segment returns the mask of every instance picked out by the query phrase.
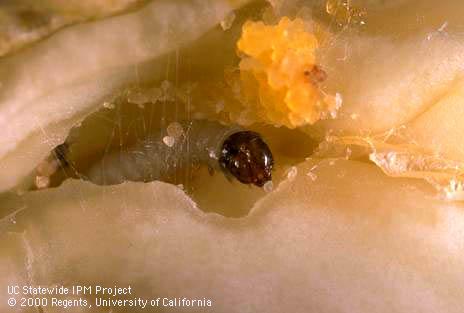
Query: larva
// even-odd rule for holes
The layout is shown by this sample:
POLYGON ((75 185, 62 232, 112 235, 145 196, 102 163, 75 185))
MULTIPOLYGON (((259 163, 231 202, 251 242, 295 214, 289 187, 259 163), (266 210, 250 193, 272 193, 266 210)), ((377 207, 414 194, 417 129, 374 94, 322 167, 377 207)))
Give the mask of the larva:
POLYGON ((244 130, 236 126, 226 126, 217 122, 202 120, 194 120, 186 122, 174 123, 170 125, 166 136, 162 133, 152 134, 127 149, 110 153, 106 155, 82 176, 96 184, 105 185, 119 184, 125 181, 141 181, 146 182, 155 180, 170 181, 170 177, 179 168, 183 168, 195 163, 214 169, 220 169, 228 176, 233 176, 242 183, 263 186, 266 182, 271 180, 271 173, 273 166, 273 157, 270 149, 258 133, 244 130))

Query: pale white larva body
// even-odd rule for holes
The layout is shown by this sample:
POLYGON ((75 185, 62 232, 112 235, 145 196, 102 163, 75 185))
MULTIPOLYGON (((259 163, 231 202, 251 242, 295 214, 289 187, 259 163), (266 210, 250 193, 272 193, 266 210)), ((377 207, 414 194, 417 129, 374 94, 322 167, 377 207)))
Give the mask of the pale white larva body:
POLYGON ((220 168, 218 159, 224 142, 230 135, 241 131, 240 127, 223 125, 219 123, 205 120, 192 120, 192 121, 176 123, 177 129, 175 134, 169 134, 169 125, 167 130, 160 130, 136 142, 133 146, 108 153, 92 166, 81 176, 95 184, 104 185, 110 185, 119 184, 125 181, 141 181, 145 182, 157 180, 172 182, 179 172, 184 173, 191 167, 204 166, 214 169, 220 168))

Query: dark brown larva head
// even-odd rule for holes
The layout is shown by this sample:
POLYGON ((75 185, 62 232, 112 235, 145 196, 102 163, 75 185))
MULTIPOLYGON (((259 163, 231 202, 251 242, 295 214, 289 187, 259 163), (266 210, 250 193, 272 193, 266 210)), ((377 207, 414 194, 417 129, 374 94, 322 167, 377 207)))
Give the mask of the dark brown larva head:
POLYGON ((269 148, 258 133, 250 131, 240 131, 229 136, 223 143, 219 160, 221 166, 235 177, 241 182, 247 184, 252 184, 261 187, 268 181, 272 179, 271 173, 273 166, 273 157, 269 148))

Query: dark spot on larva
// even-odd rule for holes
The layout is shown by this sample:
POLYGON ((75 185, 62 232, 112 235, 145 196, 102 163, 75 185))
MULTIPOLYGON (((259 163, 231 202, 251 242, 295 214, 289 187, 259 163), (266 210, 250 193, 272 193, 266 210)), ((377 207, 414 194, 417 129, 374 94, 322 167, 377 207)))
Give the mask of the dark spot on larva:
POLYGON ((69 163, 67 157, 69 151, 69 147, 67 143, 63 143, 54 148, 53 153, 55 157, 62 167, 68 167, 69 165, 69 163))
POLYGON ((306 70, 304 71, 304 75, 310 79, 310 81, 314 83, 315 84, 320 83, 326 80, 327 78, 327 73, 318 66, 316 65, 310 70, 306 70))
POLYGON ((223 144, 219 161, 224 170, 229 172, 241 182, 247 184, 252 184, 261 187, 268 181, 272 179, 271 173, 273 166, 273 157, 269 148, 258 133, 250 131, 241 131, 231 135, 225 140, 223 144))

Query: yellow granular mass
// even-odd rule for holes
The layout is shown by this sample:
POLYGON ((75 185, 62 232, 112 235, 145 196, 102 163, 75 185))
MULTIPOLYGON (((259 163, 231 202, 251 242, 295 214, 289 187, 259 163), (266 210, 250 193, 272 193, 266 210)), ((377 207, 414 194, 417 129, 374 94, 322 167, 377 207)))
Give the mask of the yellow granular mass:
POLYGON ((284 16, 277 25, 266 25, 262 22, 246 22, 243 26, 242 35, 237 44, 239 54, 242 58, 239 65, 240 73, 242 103, 245 107, 244 113, 248 114, 248 118, 278 126, 282 125, 292 128, 315 123, 336 107, 333 97, 323 96, 317 83, 324 79, 325 73, 316 66, 316 50, 318 46, 318 41, 315 35, 308 31, 304 21, 299 18, 292 20, 284 16))

